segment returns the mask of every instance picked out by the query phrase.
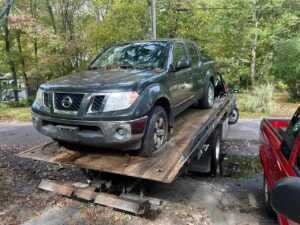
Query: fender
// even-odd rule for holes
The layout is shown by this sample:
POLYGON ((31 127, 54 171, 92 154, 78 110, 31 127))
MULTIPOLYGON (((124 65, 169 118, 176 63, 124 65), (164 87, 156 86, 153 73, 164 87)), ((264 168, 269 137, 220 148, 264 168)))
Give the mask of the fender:
POLYGON ((164 99, 164 101, 168 103, 168 105, 164 104, 160 104, 165 108, 168 109, 167 112, 169 120, 169 126, 172 127, 173 125, 173 111, 172 102, 169 96, 171 96, 171 95, 168 89, 164 86, 158 83, 155 83, 147 87, 141 92, 139 97, 136 103, 135 102, 135 107, 133 111, 133 117, 139 117, 142 115, 148 115, 150 111, 157 102, 158 100, 163 99, 164 99))
MULTIPOLYGON (((212 78, 214 79, 214 71, 212 69, 208 69, 210 70, 206 71, 205 76, 205 81, 208 85, 208 81, 212 78)), ((213 85, 215 86, 214 82, 213 85)))

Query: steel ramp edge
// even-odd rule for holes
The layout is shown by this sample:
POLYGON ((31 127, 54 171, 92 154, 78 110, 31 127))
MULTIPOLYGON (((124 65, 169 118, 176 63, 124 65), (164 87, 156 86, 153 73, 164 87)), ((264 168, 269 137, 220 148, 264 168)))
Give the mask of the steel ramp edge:
POLYGON ((128 212, 138 215, 142 215, 150 210, 151 205, 148 200, 142 199, 136 199, 128 198, 111 194, 103 193, 96 192, 96 187, 78 188, 74 187, 72 184, 66 183, 61 183, 50 180, 42 180, 37 186, 38 189, 44 190, 60 194, 67 197, 80 199, 90 201, 97 204, 128 212))

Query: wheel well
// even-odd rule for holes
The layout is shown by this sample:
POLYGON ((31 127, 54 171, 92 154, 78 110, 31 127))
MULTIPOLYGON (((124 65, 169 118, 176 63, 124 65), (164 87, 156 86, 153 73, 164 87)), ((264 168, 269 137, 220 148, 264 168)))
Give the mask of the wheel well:
POLYGON ((211 78, 210 76, 210 80, 214 86, 214 80, 213 75, 211 78))
POLYGON ((156 101, 154 105, 158 105, 164 108, 167 114, 169 123, 169 127, 173 127, 173 121, 172 114, 171 105, 168 99, 164 97, 163 97, 161 98, 160 98, 156 101))

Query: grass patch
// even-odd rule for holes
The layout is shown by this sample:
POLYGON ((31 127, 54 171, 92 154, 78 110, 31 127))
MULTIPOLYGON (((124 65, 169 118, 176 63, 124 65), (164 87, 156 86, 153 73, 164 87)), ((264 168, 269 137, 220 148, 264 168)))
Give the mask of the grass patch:
POLYGON ((3 104, 0 104, 0 121, 19 121, 23 122, 27 121, 31 121, 31 108, 29 107, 22 107, 14 108, 4 107, 3 104))
POLYGON ((276 117, 287 118, 291 118, 297 109, 300 105, 300 100, 295 100, 291 101, 290 96, 289 98, 288 94, 278 93, 274 94, 273 105, 273 107, 279 109, 272 112, 266 113, 250 112, 244 109, 245 101, 247 101, 248 97, 251 93, 246 91, 239 94, 236 94, 237 100, 237 106, 240 111, 240 114, 241 118, 257 118, 276 117))

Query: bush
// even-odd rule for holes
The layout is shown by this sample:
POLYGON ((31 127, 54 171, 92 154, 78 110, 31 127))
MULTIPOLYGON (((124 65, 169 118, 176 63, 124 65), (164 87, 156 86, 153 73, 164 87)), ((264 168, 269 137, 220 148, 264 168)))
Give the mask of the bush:
POLYGON ((30 106, 32 105, 35 100, 36 96, 32 96, 28 97, 27 101, 27 105, 30 106))
POLYGON ((239 106, 240 107, 240 111, 249 112, 262 113, 275 114, 278 110, 278 109, 275 104, 274 99, 274 95, 275 87, 272 83, 269 83, 265 84, 261 84, 254 86, 251 92, 245 97, 244 101, 241 102, 239 106))
POLYGON ((22 99, 18 102, 20 103, 18 103, 14 101, 10 101, 6 103, 2 103, 3 105, 5 104, 10 108, 26 107, 30 107, 33 103, 35 99, 35 96, 31 96, 27 99, 22 99))
POLYGON ((10 107, 8 105, 4 103, 0 103, 0 109, 6 109, 10 107))

